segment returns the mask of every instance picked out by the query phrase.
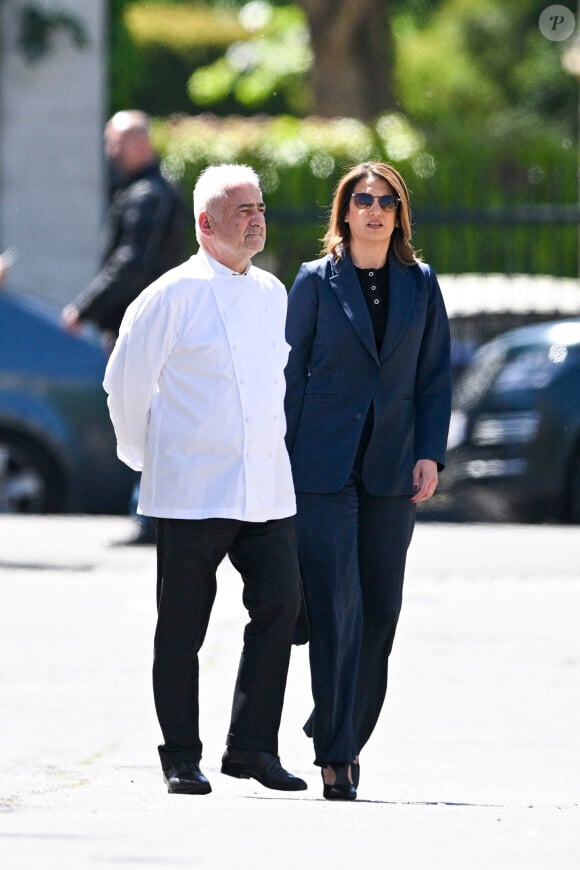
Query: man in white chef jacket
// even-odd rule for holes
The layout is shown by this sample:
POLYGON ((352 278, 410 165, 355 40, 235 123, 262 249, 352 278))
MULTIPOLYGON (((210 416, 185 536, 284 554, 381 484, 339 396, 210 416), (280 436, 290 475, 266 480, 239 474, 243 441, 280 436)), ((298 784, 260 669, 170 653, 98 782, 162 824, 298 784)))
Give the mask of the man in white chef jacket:
POLYGON ((216 570, 226 554, 243 578, 243 601, 251 618, 246 628, 221 772, 240 778, 254 778, 269 789, 304 790, 307 784, 282 768, 278 753, 278 734, 294 627, 300 599, 294 532, 295 500, 290 465, 284 442, 284 374, 289 348, 285 341, 286 291, 277 278, 251 264, 252 256, 263 249, 266 237, 265 210, 256 173, 245 165, 211 166, 200 175, 194 190, 194 210, 199 251, 186 262, 163 275, 141 293, 127 310, 103 380, 121 460, 142 474, 138 512, 158 519, 158 609, 153 672, 155 705, 164 740, 158 751, 169 793, 207 794, 212 788, 199 767, 202 751, 198 720, 198 654, 205 636, 216 591, 216 570))

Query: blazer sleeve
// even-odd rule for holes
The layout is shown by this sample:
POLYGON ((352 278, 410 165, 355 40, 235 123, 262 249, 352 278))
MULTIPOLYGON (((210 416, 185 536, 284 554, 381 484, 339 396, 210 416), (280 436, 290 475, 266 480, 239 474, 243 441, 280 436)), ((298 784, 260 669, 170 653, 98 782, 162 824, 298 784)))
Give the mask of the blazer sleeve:
POLYGON ((431 267, 428 267, 429 302, 425 328, 418 357, 415 392, 415 459, 431 459, 437 462, 440 470, 444 467, 451 406, 450 332, 448 319, 442 295, 437 278, 431 267))
POLYGON ((289 453, 291 452, 302 409, 305 392, 309 376, 309 365, 311 350, 317 328, 318 304, 317 278, 308 264, 303 263, 289 292, 286 326, 286 339, 291 348, 285 373, 286 377, 286 387, 285 406, 287 426, 286 433, 286 442, 289 453))

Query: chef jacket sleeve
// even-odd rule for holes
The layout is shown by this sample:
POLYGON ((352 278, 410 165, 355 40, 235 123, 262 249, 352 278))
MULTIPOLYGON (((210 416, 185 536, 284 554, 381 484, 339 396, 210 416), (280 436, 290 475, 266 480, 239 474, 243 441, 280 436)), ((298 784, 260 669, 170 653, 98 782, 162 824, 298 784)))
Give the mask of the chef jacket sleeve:
POLYGON ((176 322, 177 316, 170 299, 155 285, 147 289, 129 306, 122 321, 118 338, 106 368, 103 386, 108 395, 108 406, 117 441, 117 454, 120 460, 137 472, 143 469, 149 417, 152 399, 156 391, 161 372, 177 338, 176 322))

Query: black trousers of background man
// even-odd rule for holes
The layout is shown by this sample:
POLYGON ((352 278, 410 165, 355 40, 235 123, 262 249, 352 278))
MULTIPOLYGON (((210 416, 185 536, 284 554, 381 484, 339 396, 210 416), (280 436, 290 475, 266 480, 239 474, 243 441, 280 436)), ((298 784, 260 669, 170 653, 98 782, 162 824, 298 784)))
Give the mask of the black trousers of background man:
POLYGON ((296 553, 294 517, 257 523, 226 519, 182 520, 164 519, 158 520, 157 545, 158 576, 157 593, 158 615, 154 647, 153 685, 156 710, 164 740, 159 749, 162 767, 166 769, 180 762, 201 760, 202 748, 199 732, 199 670, 198 653, 205 637, 216 592, 216 571, 226 554, 243 578, 243 601, 251 619, 245 628, 243 646, 235 688, 227 745, 233 748, 278 753, 278 737, 293 634, 300 601, 300 584, 296 553))

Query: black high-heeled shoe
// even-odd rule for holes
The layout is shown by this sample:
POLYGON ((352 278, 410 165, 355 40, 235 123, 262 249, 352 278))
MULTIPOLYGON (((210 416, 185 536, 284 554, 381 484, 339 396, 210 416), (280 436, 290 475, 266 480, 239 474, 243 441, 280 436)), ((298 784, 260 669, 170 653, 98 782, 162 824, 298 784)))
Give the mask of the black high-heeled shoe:
POLYGON ((350 765, 336 765, 333 769, 335 773, 335 782, 331 786, 324 781, 324 770, 321 771, 323 782, 323 797, 328 800, 355 800, 357 796, 356 789, 348 776, 349 769, 350 765))
POLYGON ((350 766, 351 768, 351 776, 354 787, 358 789, 359 782, 360 778, 360 762, 356 761, 352 761, 350 766))

